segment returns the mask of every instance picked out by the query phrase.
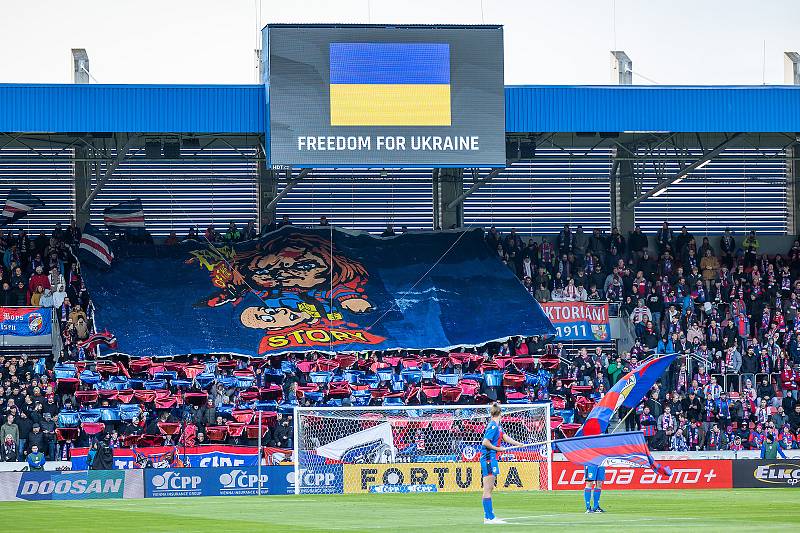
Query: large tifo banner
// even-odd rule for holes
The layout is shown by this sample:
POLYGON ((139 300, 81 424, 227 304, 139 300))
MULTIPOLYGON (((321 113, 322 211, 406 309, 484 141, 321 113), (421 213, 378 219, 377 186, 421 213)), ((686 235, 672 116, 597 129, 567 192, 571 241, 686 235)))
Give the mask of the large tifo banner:
POLYGON ((332 228, 302 229, 288 226, 255 240, 229 247, 192 241, 178 246, 153 248, 151 257, 123 257, 108 271, 95 271, 87 275, 99 315, 105 324, 113 324, 120 350, 134 355, 164 355, 231 351, 249 355, 268 355, 292 351, 354 351, 399 349, 448 348, 481 344, 514 336, 529 336, 556 332, 539 305, 485 244, 481 230, 405 234, 386 239, 332 228))
POLYGON ((33 307, 0 307, 0 335, 31 336, 50 335, 52 330, 52 309, 33 307))
POLYGON ((546 302, 541 305, 546 315, 552 322, 556 330, 556 335, 559 340, 569 341, 576 340, 609 341, 610 337, 609 308, 608 304, 589 304, 585 302, 546 302))

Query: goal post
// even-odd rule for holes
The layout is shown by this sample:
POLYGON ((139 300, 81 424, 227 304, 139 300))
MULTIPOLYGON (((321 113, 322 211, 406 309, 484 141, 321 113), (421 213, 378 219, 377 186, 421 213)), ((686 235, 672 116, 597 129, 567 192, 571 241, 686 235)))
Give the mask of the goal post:
MULTIPOLYGON (((295 458, 294 485, 296 494, 481 491, 482 487, 480 456, 484 430, 490 418, 487 405, 338 407, 296 407, 294 415, 294 438, 295 458)), ((550 426, 550 403, 504 404, 501 425, 504 432, 526 446, 498 453, 500 472, 496 481, 496 490, 552 490, 552 444, 550 426)))

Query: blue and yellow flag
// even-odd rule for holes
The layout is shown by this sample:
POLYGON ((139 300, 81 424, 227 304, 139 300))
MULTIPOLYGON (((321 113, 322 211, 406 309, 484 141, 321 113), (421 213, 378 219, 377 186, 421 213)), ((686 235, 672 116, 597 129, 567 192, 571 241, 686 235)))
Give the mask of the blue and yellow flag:
POLYGON ((451 126, 450 81, 450 49, 447 43, 330 43, 330 113, 332 126, 451 126))

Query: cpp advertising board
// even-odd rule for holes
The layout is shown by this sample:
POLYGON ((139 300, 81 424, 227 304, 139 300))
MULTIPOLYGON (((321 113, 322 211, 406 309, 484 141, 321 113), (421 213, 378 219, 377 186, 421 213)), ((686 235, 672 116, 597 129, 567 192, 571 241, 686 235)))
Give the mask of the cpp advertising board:
POLYGON ((400 26, 354 25, 277 25, 267 25, 262 32, 267 106, 266 152, 268 163, 274 167, 496 167, 505 167, 505 122, 503 66, 503 35, 501 26, 400 26))

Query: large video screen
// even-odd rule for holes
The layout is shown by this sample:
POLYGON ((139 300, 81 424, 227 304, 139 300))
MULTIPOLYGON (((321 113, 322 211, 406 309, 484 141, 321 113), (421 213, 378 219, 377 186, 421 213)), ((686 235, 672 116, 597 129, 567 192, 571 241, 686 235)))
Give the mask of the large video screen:
POLYGON ((447 26, 443 27, 391 26, 268 25, 264 30, 264 78, 267 88, 268 129, 266 136, 269 164, 273 166, 316 167, 505 167, 505 132, 502 28, 498 26, 447 26))

